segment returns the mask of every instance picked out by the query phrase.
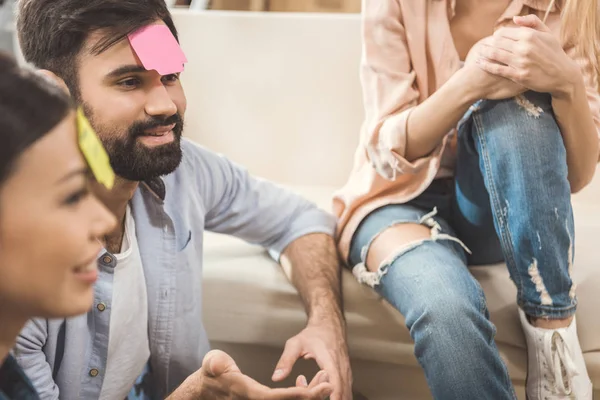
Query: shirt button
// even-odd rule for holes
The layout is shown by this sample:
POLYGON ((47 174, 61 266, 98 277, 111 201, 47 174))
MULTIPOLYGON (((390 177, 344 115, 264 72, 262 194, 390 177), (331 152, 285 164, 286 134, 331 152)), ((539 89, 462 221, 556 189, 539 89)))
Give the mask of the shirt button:
POLYGON ((106 310, 106 305, 104 303, 100 303, 97 305, 97 309, 101 312, 102 312, 106 310))
POLYGON ((102 260, 105 264, 109 264, 113 261, 111 256, 105 255, 102 260))
POLYGON ((89 375, 92 377, 97 377, 99 373, 100 372, 96 369, 92 369, 89 371, 89 375))

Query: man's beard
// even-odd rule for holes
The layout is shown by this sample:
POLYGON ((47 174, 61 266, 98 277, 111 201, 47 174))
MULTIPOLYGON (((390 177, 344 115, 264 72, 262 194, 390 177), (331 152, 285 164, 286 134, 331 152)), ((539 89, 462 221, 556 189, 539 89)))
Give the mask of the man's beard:
POLYGON ((145 181, 172 173, 180 165, 182 158, 181 139, 183 128, 183 119, 178 113, 166 118, 151 117, 145 122, 136 122, 130 126, 127 132, 124 136, 120 133, 100 125, 94 120, 93 113, 88 107, 84 106, 84 110, 106 149, 109 156, 111 165, 116 175, 131 181, 145 181), (145 131, 151 129, 167 126, 172 124, 176 124, 173 130, 174 140, 170 143, 153 147, 146 146, 136 139, 141 136, 146 136, 145 131))

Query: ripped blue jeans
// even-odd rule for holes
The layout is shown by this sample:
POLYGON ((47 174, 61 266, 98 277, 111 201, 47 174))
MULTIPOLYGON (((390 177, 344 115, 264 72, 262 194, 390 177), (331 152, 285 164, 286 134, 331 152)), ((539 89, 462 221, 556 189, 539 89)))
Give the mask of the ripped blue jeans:
POLYGON ((421 196, 405 204, 388 205, 376 210, 364 219, 353 237, 348 261, 359 281, 369 285, 402 313, 415 344, 415 354, 424 371, 434 399, 514 399, 515 395, 505 366, 499 355, 494 339, 495 327, 490 321, 483 291, 466 266, 505 262, 518 291, 517 304, 530 316, 557 319, 574 315, 577 304, 570 272, 573 256, 574 226, 564 144, 551 108, 550 95, 528 92, 529 109, 513 99, 498 101, 482 101, 473 106, 461 121, 458 130, 455 178, 435 180, 421 196), (417 243, 399 245, 398 250, 375 272, 368 271, 364 265, 370 245, 380 233, 391 226, 405 223, 423 224, 431 229, 431 238, 417 243))

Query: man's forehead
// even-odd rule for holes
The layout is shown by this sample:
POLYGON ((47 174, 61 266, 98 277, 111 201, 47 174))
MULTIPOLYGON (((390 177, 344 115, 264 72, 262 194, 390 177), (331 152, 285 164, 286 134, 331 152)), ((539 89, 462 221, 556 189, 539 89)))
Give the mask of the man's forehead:
POLYGON ((163 24, 154 24, 143 27, 128 35, 131 46, 139 59, 147 70, 155 70, 162 76, 182 72, 187 59, 177 40, 167 26, 163 24))
MULTIPOLYGON (((86 49, 91 52, 101 43, 111 39, 115 36, 115 31, 109 28, 99 28, 101 29, 96 29, 90 32, 87 38, 85 45, 86 49)), ((149 25, 161 25, 166 26, 165 21, 158 19, 148 24, 149 25)), ((124 42, 128 42, 128 38, 126 34, 118 43, 124 42)))
POLYGON ((94 64, 103 70, 108 69, 104 72, 108 73, 110 69, 122 66, 123 65, 137 65, 142 66, 142 64, 131 47, 127 38, 122 39, 104 51, 99 53, 93 51, 94 46, 106 39, 106 34, 102 34, 101 32, 93 32, 88 38, 83 57, 88 59, 88 63, 94 64))
POLYGON ((114 34, 104 30, 96 30, 89 35, 84 46, 84 56, 99 60, 109 60, 113 58, 121 58, 121 61, 132 63, 140 63, 136 59, 135 53, 131 47, 127 36, 118 41, 108 48, 101 52, 97 52, 97 48, 114 34))
POLYGON ((104 30, 98 30, 91 33, 86 40, 86 55, 97 61, 102 60, 107 62, 141 66, 148 70, 155 70, 161 75, 167 75, 182 72, 187 59, 177 40, 164 22, 154 23, 138 29, 101 52, 94 51, 110 38, 111 32, 104 30))

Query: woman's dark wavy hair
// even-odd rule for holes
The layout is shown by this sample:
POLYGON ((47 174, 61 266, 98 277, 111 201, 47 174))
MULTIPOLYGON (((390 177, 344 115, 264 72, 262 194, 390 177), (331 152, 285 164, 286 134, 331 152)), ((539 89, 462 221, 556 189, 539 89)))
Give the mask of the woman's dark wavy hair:
POLYGON ((0 52, 0 185, 5 182, 18 162, 19 158, 23 152, 53 129, 68 113, 74 107, 68 95, 48 79, 34 71, 20 68, 12 57, 0 52))

